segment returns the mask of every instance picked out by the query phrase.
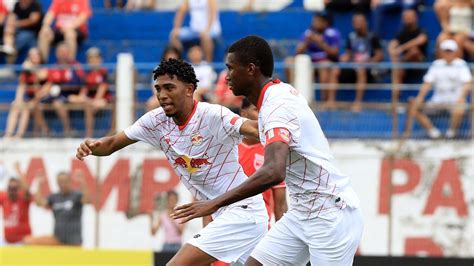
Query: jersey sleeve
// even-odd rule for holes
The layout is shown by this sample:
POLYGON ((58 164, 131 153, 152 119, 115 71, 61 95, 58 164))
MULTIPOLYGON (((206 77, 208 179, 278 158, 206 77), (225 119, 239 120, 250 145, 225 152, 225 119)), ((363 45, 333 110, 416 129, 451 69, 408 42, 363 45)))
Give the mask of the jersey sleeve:
POLYGON ((263 132, 265 138, 264 142, 266 146, 267 145, 273 142, 280 141, 284 142, 290 145, 293 143, 298 142, 300 127, 298 118, 294 112, 285 107, 285 103, 283 102, 281 103, 275 103, 265 107, 261 109, 262 116, 263 132))
POLYGON ((241 140, 240 128, 246 119, 243 118, 234 113, 227 108, 219 105, 215 105, 213 109, 210 113, 211 114, 209 127, 210 126, 212 131, 215 131, 217 138, 225 144, 233 145, 237 145, 241 140))
POLYGON ((152 119, 152 111, 145 114, 132 125, 125 129, 124 132, 127 137, 132 140, 145 142, 148 143, 150 139, 157 137, 158 132, 157 127, 154 123, 152 119))

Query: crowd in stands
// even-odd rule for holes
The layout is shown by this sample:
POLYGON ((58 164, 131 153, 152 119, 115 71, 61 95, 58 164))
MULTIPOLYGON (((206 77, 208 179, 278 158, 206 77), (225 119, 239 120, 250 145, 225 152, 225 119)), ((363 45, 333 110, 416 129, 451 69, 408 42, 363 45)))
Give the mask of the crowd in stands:
MULTIPOLYGON (((286 71, 286 81, 293 82, 294 54, 309 54, 313 63, 320 64, 315 73, 315 80, 321 84, 321 98, 323 107, 331 109, 336 107, 338 88, 347 83, 355 84, 355 96, 351 109, 357 113, 363 109, 364 93, 368 84, 380 79, 380 73, 366 64, 388 61, 395 63, 418 63, 441 57, 440 43, 448 39, 457 43, 456 58, 474 61, 474 37, 473 18, 474 0, 436 0, 433 7, 438 17, 442 30, 436 38, 435 56, 428 54, 429 37, 427 31, 418 25, 418 9, 424 0, 324 0, 325 10, 315 14, 306 31, 302 32, 295 50, 285 61, 289 67, 286 71), (391 40, 387 45, 382 42, 384 16, 388 14, 400 16, 401 20, 400 31, 394 36, 386 36, 391 40), (353 11, 352 31, 344 37, 333 24, 333 13, 353 11), (361 65, 354 68, 340 68, 331 63, 341 62, 361 65)), ((0 18, 3 40, 0 52, 6 54, 6 63, 23 62, 23 70, 20 75, 18 90, 9 115, 5 137, 22 138, 29 124, 29 115, 34 114, 34 125, 37 135, 48 135, 49 129, 44 120, 42 108, 48 104, 55 110, 62 124, 65 136, 78 136, 77 132, 72 128, 69 116, 69 109, 83 107, 85 116, 86 136, 93 136, 94 120, 97 111, 111 106, 113 98, 108 88, 108 70, 102 67, 101 52, 97 47, 87 51, 87 66, 76 61, 78 48, 87 39, 89 30, 87 25, 92 13, 89 0, 53 0, 44 14, 39 0, 18 0, 10 12, 0 0, 0 18), (51 47, 56 47, 56 56, 49 56, 51 47), (46 70, 42 65, 52 63, 57 65, 46 70)), ((195 99, 220 103, 235 108, 239 106, 240 98, 235 97, 227 90, 224 71, 218 75, 209 63, 220 62, 221 58, 213 58, 215 45, 222 33, 217 0, 184 0, 177 10, 169 36, 169 45, 162 58, 181 58, 183 54, 192 64, 200 81, 195 99), (190 15, 189 25, 184 25, 184 17, 190 15)), ((410 82, 420 82, 424 71, 399 68, 395 66, 390 73, 394 103, 398 101, 402 84, 410 82)), ((153 10, 161 2, 152 0, 104 0, 104 8, 143 9, 153 10)), ((152 96, 147 103, 148 110, 158 106, 156 98, 152 96)), ((252 10, 255 3, 249 0, 242 10, 252 10)))

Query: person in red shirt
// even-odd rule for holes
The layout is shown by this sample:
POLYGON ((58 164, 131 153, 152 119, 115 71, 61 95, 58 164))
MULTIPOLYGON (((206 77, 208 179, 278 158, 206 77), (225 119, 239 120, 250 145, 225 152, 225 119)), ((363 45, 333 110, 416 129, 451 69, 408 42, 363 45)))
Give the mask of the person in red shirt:
POLYGON ((8 11, 5 6, 3 2, 3 0, 0 0, 0 43, 3 43, 3 35, 4 27, 6 24, 7 17, 9 12, 8 11))
POLYGON ((8 181, 7 192, 0 192, 0 205, 3 209, 4 236, 7 243, 13 244, 22 242, 25 236, 31 235, 31 230, 29 220, 29 208, 32 200, 26 183, 18 179, 12 178, 8 181))
POLYGON ((88 37, 88 32, 87 23, 92 14, 89 0, 53 0, 45 16, 39 36, 38 44, 42 55, 45 61, 48 61, 50 45, 52 43, 56 44, 63 41, 67 43, 71 48, 73 58, 76 58, 77 46, 83 42, 88 37), (54 20, 55 26, 53 30, 51 26, 54 20))
MULTIPOLYGON (((250 177, 263 165, 264 159, 264 146, 257 140, 246 138, 244 136, 242 143, 240 143, 238 147, 239 151, 239 161, 246 175, 250 177)), ((275 216, 275 221, 278 221, 288 209, 286 199, 286 184, 283 182, 262 193, 266 206, 269 218, 270 220, 273 213, 275 216)), ((258 111, 256 107, 245 98, 244 98, 241 105, 240 116, 253 120, 258 120, 258 111)))

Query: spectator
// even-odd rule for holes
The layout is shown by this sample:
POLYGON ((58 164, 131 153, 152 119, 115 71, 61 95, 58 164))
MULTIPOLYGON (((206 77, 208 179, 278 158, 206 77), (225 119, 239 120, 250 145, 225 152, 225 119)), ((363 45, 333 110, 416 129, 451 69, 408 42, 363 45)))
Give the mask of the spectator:
MULTIPOLYGON (((59 192, 49 195, 47 199, 42 196, 39 189, 35 196, 35 201, 38 206, 50 208, 53 212, 54 218, 54 235, 37 237, 30 236, 25 238, 24 242, 28 245, 69 245, 78 246, 82 244, 82 213, 83 205, 91 202, 87 189, 84 177, 81 173, 75 176, 75 181, 79 183, 81 187, 80 191, 73 189, 73 181, 70 174, 66 172, 60 172, 57 177, 59 192)), ((47 182, 46 177, 42 176, 41 182, 47 182)))
POLYGON ((56 44, 63 41, 67 43, 71 50, 71 54, 72 58, 76 59, 77 46, 81 44, 87 37, 88 33, 87 24, 88 20, 92 14, 89 2, 89 0, 53 0, 49 9, 45 16, 39 35, 39 47, 44 60, 48 62, 49 55, 49 51, 51 43, 56 44), (50 28, 54 20, 55 22, 55 29, 50 28))
POLYGON ((170 214, 174 213, 174 209, 177 205, 178 201, 178 194, 174 191, 168 191, 166 194, 166 211, 160 211, 158 218, 155 222, 152 215, 151 228, 151 234, 155 235, 158 230, 162 228, 164 232, 164 242, 162 252, 169 252, 176 253, 181 247, 182 243, 182 235, 184 228, 184 224, 180 224, 177 220, 170 218, 170 214))
POLYGON ((43 103, 52 103, 53 106, 58 116, 62 123, 65 135, 70 137, 73 134, 70 122, 68 111, 65 104, 74 100, 78 94, 83 83, 84 77, 85 75, 79 63, 73 59, 70 47, 67 43, 59 43, 56 49, 56 54, 57 62, 55 67, 48 70, 48 80, 42 89, 42 93, 47 94, 42 100, 43 103))
POLYGON ((15 5, 13 11, 9 15, 4 34, 4 45, 1 49, 5 54, 9 55, 9 63, 13 63, 15 60, 14 55, 20 54, 37 45, 36 43, 37 35, 40 29, 42 16, 41 5, 35 0, 19 0, 15 5))
POLYGON ((31 235, 31 230, 29 222, 29 209, 31 201, 31 196, 29 192, 29 188, 22 175, 21 179, 9 178, 6 192, 0 192, 0 205, 3 209, 3 215, 4 219, 3 223, 4 227, 4 237, 7 243, 12 244, 22 243, 25 237, 31 235))
POLYGON ((126 7, 128 1, 126 0, 105 0, 103 1, 105 9, 116 8, 121 9, 126 7))
POLYGON ((372 16, 374 24, 374 32, 379 36, 384 37, 383 33, 387 33, 384 30, 384 21, 387 15, 395 15, 399 17, 403 10, 414 9, 419 5, 422 0, 372 0, 371 2, 372 12, 372 16))
MULTIPOLYGON (((354 14, 352 22, 354 31, 349 34, 346 43, 346 51, 341 57, 341 62, 352 62, 357 64, 374 63, 381 62, 383 59, 383 53, 382 46, 378 37, 373 33, 368 31, 367 20, 363 14, 354 14)), ((354 78, 356 83, 356 96, 352 107, 352 111, 357 112, 361 111, 363 98, 370 73, 368 72, 366 67, 359 66, 355 69, 345 69, 340 73, 341 79, 345 84, 349 79, 352 84, 354 78)), ((340 76, 338 72, 336 76, 340 76)))
POLYGON ((85 106, 85 111, 86 137, 92 137, 93 135, 95 113, 99 110, 105 108, 108 103, 112 101, 112 97, 108 90, 109 86, 108 81, 108 71, 102 65, 102 58, 100 50, 95 47, 91 47, 86 51, 88 68, 85 74, 85 84, 81 89, 78 95, 70 95, 68 98, 68 102, 74 104, 80 104, 85 106))
POLYGON ((155 0, 128 0, 126 4, 126 9, 129 10, 152 10, 154 9, 156 4, 155 0))
MULTIPOLYGON (((176 59, 181 59, 181 51, 175 47, 170 45, 168 45, 163 52, 161 60, 165 60, 165 61, 171 58, 176 59)), ((157 98, 156 95, 156 91, 152 85, 152 93, 153 95, 147 100, 146 105, 146 110, 149 111, 151 110, 159 107, 159 103, 157 98)))
POLYGON ((197 88, 194 94, 194 98, 199 101, 203 100, 204 101, 209 101, 210 99, 207 94, 211 92, 214 81, 216 75, 213 69, 207 62, 203 60, 203 52, 200 46, 196 45, 190 48, 188 52, 188 58, 190 62, 193 67, 196 74, 196 78, 198 79, 197 88))
MULTIPOLYGON (((416 12, 413 10, 404 10, 402 20, 403 26, 401 30, 389 44, 388 49, 392 63, 416 63, 423 62, 427 54, 428 37, 425 31, 418 26, 418 21, 416 12)), ((393 68, 392 71, 393 95, 393 100, 398 102, 399 94, 400 84, 403 83, 406 72, 404 69, 393 68)))
POLYGON ((171 33, 171 44, 181 50, 183 50, 182 42, 190 42, 194 40, 200 40, 200 44, 203 48, 205 56, 207 62, 213 62, 214 43, 214 39, 218 38, 221 34, 221 27, 219 17, 219 12, 217 4, 217 0, 184 0, 184 1, 177 11, 174 21, 173 29, 171 33), (185 15, 189 10, 190 16, 190 27, 182 27, 185 15))
MULTIPOLYGON (((311 27, 303 33, 299 42, 296 48, 296 54, 308 53, 313 63, 324 63, 337 62, 338 60, 339 50, 341 42, 341 37, 339 31, 331 26, 332 22, 331 16, 327 13, 315 13, 312 19, 311 27)), ((328 66, 329 67, 321 67, 316 71, 319 81, 322 85, 322 100, 326 101, 328 107, 333 106, 336 99, 336 93, 335 88, 337 81, 336 70, 328 66)), ((288 81, 293 82, 293 70, 287 70, 288 81)), ((286 63, 290 65, 294 64, 294 58, 287 58, 286 63)))
MULTIPOLYGON (((463 58, 463 48, 465 43, 469 36, 470 32, 474 30, 473 25, 473 15, 474 2, 471 2, 471 0, 453 0, 436 10, 439 10, 438 15, 443 29, 437 39, 438 47, 441 42, 448 39, 454 39, 458 45, 462 49, 458 49, 457 54, 459 58, 463 58)), ((442 3, 443 1, 437 1, 442 3)))
POLYGON ((5 138, 21 138, 23 137, 28 126, 30 116, 32 111, 35 111, 35 119, 36 125, 42 128, 45 126, 45 122, 41 118, 36 115, 38 107, 38 104, 42 96, 40 93, 41 86, 46 82, 47 74, 47 70, 41 67, 41 56, 37 48, 31 48, 29 51, 27 60, 23 64, 23 69, 19 77, 19 84, 16 93, 15 99, 12 104, 7 121, 7 124, 5 138), (17 126, 18 126, 17 134, 13 135, 17 126))
MULTIPOLYGON (((405 139, 410 136, 413 125, 413 118, 416 118, 427 131, 429 137, 435 139, 440 137, 441 133, 431 122, 427 115, 420 111, 424 100, 431 87, 435 88, 433 95, 426 105, 433 107, 441 105, 451 112, 451 120, 449 128, 444 136, 447 138, 455 138, 457 130, 462 120, 464 112, 464 104, 469 93, 472 80, 472 76, 466 62, 456 56, 457 44, 454 40, 445 40, 440 44, 441 54, 441 59, 434 61, 424 78, 424 82, 417 97, 409 102, 409 112, 404 135, 405 139)), ((439 114, 438 110, 434 112, 439 114)))
POLYGON ((3 37, 4 33, 3 33, 6 20, 7 20, 8 13, 9 13, 5 6, 3 2, 3 0, 0 0, 0 37, 2 37, 2 39, 0 39, 0 44, 3 44, 4 42, 3 37))

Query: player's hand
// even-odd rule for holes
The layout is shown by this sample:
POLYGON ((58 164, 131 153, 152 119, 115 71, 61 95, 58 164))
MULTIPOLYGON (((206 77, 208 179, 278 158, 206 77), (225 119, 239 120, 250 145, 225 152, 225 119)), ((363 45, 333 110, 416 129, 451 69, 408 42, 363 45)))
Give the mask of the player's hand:
POLYGON ((203 217, 209 215, 213 214, 218 208, 211 199, 206 201, 197 201, 179 206, 175 208, 173 213, 169 216, 174 219, 182 219, 178 222, 181 224, 185 223, 195 218, 203 217))
POLYGON ((76 157, 78 159, 82 161, 86 157, 93 154, 94 150, 103 144, 102 143, 100 140, 96 140, 96 141, 90 139, 86 139, 85 141, 81 143, 79 147, 77 148, 76 157))

